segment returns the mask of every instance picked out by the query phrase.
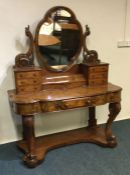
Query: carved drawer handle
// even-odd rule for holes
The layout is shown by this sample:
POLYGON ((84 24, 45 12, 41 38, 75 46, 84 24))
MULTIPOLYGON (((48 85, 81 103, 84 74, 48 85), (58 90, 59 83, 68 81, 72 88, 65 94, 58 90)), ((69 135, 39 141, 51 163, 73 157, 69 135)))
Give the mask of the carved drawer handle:
POLYGON ((92 104, 92 100, 90 99, 89 98, 86 102, 87 105, 91 105, 92 104))
POLYGON ((64 105, 66 104, 62 101, 56 101, 56 103, 55 104, 58 109, 60 109, 64 110, 68 108, 67 105, 64 105))

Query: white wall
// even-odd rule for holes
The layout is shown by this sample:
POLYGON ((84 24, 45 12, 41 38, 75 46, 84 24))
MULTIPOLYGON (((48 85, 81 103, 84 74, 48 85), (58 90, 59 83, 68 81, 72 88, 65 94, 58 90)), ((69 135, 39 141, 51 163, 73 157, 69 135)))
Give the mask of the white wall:
MULTIPOLYGON (((56 5, 62 5, 70 7, 76 14, 82 25, 89 24, 91 31, 91 36, 88 41, 89 48, 97 50, 99 54, 99 57, 102 61, 110 63, 109 80, 110 81, 123 87, 122 98, 122 110, 117 119, 117 120, 124 119, 129 117, 130 109, 129 105, 130 87, 130 83, 128 78, 130 77, 130 48, 117 48, 117 41, 123 39, 124 27, 124 8, 125 0, 79 0, 81 1, 71 0, 68 1, 64 0, 29 0, 31 1, 23 0, 4 0, 0 2, 0 21, 1 25, 0 36, 0 104, 0 143, 10 142, 19 139, 21 136, 21 125, 21 120, 19 116, 15 116, 11 113, 8 101, 7 90, 14 88, 14 83, 12 67, 14 63, 14 59, 16 54, 26 51, 26 38, 24 34, 24 28, 29 24, 32 30, 34 30, 38 22, 49 8, 56 5)), ((36 134, 41 135, 84 126, 87 122, 87 109, 80 109, 57 113, 53 113, 45 114, 37 116, 36 125, 36 134)), ((108 105, 97 107, 98 124, 99 123, 105 122, 107 118, 107 106, 108 105)), ((130 39, 129 30, 127 30, 126 36, 130 39)), ((126 26, 130 29, 130 23, 126 26)))

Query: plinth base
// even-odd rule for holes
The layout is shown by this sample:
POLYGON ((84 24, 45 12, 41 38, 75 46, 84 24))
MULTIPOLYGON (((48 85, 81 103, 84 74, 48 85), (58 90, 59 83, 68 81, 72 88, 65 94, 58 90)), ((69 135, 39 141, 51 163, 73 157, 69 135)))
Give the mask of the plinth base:
POLYGON ((30 159, 30 160, 26 158, 27 156, 28 150, 26 142, 23 140, 18 142, 18 147, 24 151, 25 153, 24 161, 27 166, 30 167, 34 167, 44 160, 45 155, 49 150, 67 145, 73 144, 80 143, 88 142, 97 144, 104 147, 115 147, 117 144, 116 139, 114 136, 110 139, 107 139, 105 133, 105 129, 97 126, 96 127, 88 128, 90 127, 79 129, 74 130, 60 133, 56 134, 49 135, 36 138, 36 148, 35 155, 33 155, 35 159, 30 159))

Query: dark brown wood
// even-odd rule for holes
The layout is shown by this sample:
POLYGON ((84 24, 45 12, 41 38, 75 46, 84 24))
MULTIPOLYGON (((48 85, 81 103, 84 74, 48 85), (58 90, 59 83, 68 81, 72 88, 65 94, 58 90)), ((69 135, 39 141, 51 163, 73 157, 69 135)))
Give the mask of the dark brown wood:
MULTIPOLYGON (((120 111, 121 93, 122 88, 118 86, 108 83, 108 71, 109 63, 102 63, 98 58, 97 52, 92 50, 88 50, 86 43, 86 38, 90 33, 88 26, 86 26, 86 33, 83 35, 81 26, 73 12, 67 7, 58 6, 53 8, 46 13, 45 17, 41 20, 36 29, 35 42, 33 43, 33 38, 28 26, 26 29, 26 34, 29 38, 31 42, 29 50, 26 54, 20 54, 16 56, 16 60, 14 68, 15 81, 16 89, 8 91, 10 103, 14 112, 22 116, 23 134, 23 140, 18 142, 18 147, 25 151, 24 162, 29 167, 35 167, 44 159, 46 152, 57 147, 83 142, 89 142, 108 147, 115 147, 117 143, 116 138, 112 132, 112 124, 116 117, 120 111), (57 9, 67 10, 72 15, 73 23, 63 24, 62 27, 74 28, 74 30, 80 29, 81 38, 80 39, 80 43, 75 56, 66 67, 59 65, 51 67, 44 61, 44 67, 37 67, 33 65, 33 44, 35 45, 38 59, 45 59, 38 53, 38 37, 40 26, 45 22, 49 15, 57 9), (37 138, 35 136, 34 115, 39 113, 52 112, 81 108, 82 107, 88 107, 89 113, 88 127, 85 128, 37 138), (109 103, 109 116, 105 127, 98 126, 96 116, 96 106, 107 104, 105 103, 109 103), (82 64, 74 64, 83 47, 83 55, 84 59, 82 64)), ((42 45, 45 41, 41 41, 42 45)))
POLYGON ((86 39, 90 34, 90 30, 87 24, 86 27, 85 25, 86 30, 83 37, 83 58, 84 58, 83 62, 88 64, 95 65, 100 63, 100 60, 98 58, 98 53, 94 50, 89 50, 87 47, 86 43, 86 39))
POLYGON ((90 127, 96 127, 97 125, 96 115, 95 117, 96 113, 96 107, 89 107, 89 116, 88 127, 92 128, 90 127))

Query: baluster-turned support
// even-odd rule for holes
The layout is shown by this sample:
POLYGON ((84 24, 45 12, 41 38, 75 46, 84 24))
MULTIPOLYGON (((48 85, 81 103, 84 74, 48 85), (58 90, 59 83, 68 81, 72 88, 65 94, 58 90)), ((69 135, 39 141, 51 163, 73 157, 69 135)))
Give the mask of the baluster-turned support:
POLYGON ((34 45, 32 33, 30 32, 30 28, 29 26, 25 28, 25 33, 28 38, 29 38, 30 42, 29 50, 25 53, 18 54, 15 58, 15 66, 13 67, 23 67, 34 66, 34 62, 33 64, 34 58, 33 49, 34 45))
POLYGON ((88 127, 96 127, 97 125, 97 119, 96 121, 95 115, 96 107, 89 107, 89 114, 88 127))
POLYGON ((100 62, 100 60, 98 58, 98 53, 94 50, 88 50, 86 43, 86 40, 87 38, 90 34, 90 30, 87 24, 86 27, 85 25, 86 30, 83 36, 83 59, 84 57, 83 63, 93 64, 96 65, 94 64, 99 64, 100 62))
POLYGON ((110 112, 108 116, 109 116, 108 120, 106 124, 105 132, 106 134, 106 138, 108 142, 109 146, 113 147, 117 145, 116 138, 112 133, 112 123, 115 119, 116 117, 119 113, 121 109, 121 106, 119 102, 114 102, 116 103, 110 103, 109 106, 109 112, 110 112))
POLYGON ((35 144, 36 140, 35 142, 34 126, 34 116, 32 115, 28 116, 22 116, 23 118, 22 117, 23 130, 24 140, 26 144, 27 149, 24 159, 25 165, 26 163, 28 167, 35 167, 37 165, 38 161, 36 155, 36 146, 35 144))

